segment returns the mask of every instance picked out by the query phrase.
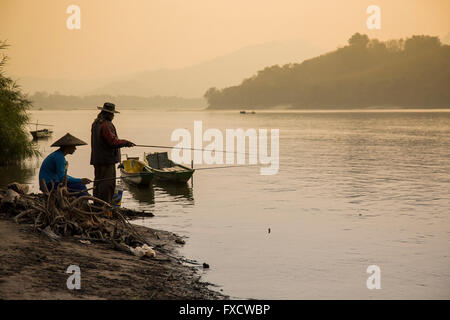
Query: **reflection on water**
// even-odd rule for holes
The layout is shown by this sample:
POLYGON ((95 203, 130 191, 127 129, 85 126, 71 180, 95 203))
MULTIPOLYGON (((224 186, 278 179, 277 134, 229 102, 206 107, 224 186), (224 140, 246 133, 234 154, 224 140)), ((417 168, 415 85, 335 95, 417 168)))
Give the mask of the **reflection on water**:
POLYGON ((48 141, 52 139, 52 140, 55 139, 51 136, 47 136, 43 137, 35 138, 33 136, 32 141, 32 143, 36 144, 40 141, 48 141))
POLYGON ((30 167, 30 164, 19 164, 15 165, 10 165, 6 167, 0 167, 0 186, 5 186, 13 182, 17 182, 23 184, 28 184, 32 183, 33 178, 38 170, 37 168, 30 167))
POLYGON ((21 163, 9 165, 5 167, 0 167, 0 186, 5 186, 10 183, 15 182, 31 185, 30 192, 39 192, 38 183, 38 176, 40 165, 44 158, 50 153, 56 150, 58 148, 50 148, 50 146, 53 142, 53 138, 49 137, 34 139, 33 140, 30 134, 30 140, 39 152, 37 157, 30 158, 25 160, 21 163))
POLYGON ((165 198, 169 197, 169 200, 172 201, 184 202, 184 204, 194 204, 193 190, 188 183, 171 183, 153 180, 151 185, 143 187, 128 183, 124 181, 118 182, 118 187, 123 189, 125 192, 129 192, 130 196, 135 200, 141 205, 147 204, 151 205, 155 204, 155 194, 157 194, 158 198, 165 198))
POLYGON ((128 191, 134 199, 138 201, 139 203, 148 204, 154 204, 155 202, 155 192, 153 187, 151 184, 148 186, 142 186, 134 185, 123 181, 118 183, 118 187, 123 189, 125 193, 127 191, 128 191))
POLYGON ((187 200, 193 204, 194 204, 193 190, 188 183, 170 183, 162 181, 154 180, 153 182, 155 186, 155 190, 156 190, 164 194, 164 193, 171 196, 175 199, 182 199, 187 200))
MULTIPOLYGON (((213 267, 204 273, 204 280, 223 286, 225 293, 241 298, 284 299, 349 299, 399 299, 449 298, 450 276, 450 194, 450 112, 289 112, 259 112, 251 117, 241 117, 237 112, 160 112, 125 110, 114 119, 120 138, 129 139, 139 144, 174 145, 170 138, 176 128, 188 128, 192 133, 194 120, 202 120, 205 128, 218 128, 223 131, 228 128, 280 128, 280 171, 275 176, 260 176, 258 168, 244 167, 222 170, 207 170, 195 172, 195 184, 175 185, 153 182, 153 186, 140 188, 118 181, 124 190, 122 206, 139 210, 151 210, 156 216, 142 221, 144 225, 177 233, 190 239, 180 251, 189 258, 206 261, 213 267), (366 289, 366 268, 372 264, 380 265, 385 286, 376 292, 366 289)), ((90 141, 90 126, 98 110, 41 111, 31 114, 46 123, 55 123, 54 137, 58 138, 68 132, 85 141, 90 141)), ((69 156, 69 174, 75 177, 93 177, 93 167, 89 165, 90 147, 85 145, 69 156)), ((0 170, 1 184, 17 180, 37 184, 37 174, 40 163, 34 163, 26 173, 16 169, 0 170)), ((50 140, 37 142, 44 157, 54 150, 50 140)), ((131 148, 123 151, 132 156, 141 156, 145 149, 131 148)))

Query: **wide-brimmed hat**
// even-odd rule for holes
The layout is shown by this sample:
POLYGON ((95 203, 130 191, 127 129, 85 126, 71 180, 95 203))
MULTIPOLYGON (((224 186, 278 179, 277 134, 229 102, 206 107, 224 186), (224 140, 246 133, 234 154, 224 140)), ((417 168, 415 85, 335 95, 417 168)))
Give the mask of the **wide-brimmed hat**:
POLYGON ((52 147, 75 146, 88 145, 85 142, 75 137, 68 133, 66 135, 54 142, 51 146, 52 147))
POLYGON ((117 111, 115 109, 115 104, 109 102, 105 102, 103 106, 104 107, 96 107, 100 110, 112 113, 121 113, 117 111))

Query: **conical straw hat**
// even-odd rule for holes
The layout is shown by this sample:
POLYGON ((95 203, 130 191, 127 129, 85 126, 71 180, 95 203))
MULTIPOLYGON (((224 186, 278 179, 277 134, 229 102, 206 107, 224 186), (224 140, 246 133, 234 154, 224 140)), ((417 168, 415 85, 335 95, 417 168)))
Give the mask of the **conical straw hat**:
POLYGON ((55 142, 50 146, 53 147, 71 146, 75 146, 88 145, 85 142, 75 137, 68 133, 67 134, 55 142))

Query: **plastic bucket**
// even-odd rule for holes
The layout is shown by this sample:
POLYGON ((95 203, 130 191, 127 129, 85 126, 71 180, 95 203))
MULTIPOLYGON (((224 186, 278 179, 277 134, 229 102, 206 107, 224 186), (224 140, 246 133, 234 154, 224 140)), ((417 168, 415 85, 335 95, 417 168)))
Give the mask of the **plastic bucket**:
POLYGON ((114 196, 113 194, 112 202, 113 206, 119 207, 121 206, 121 202, 123 193, 123 190, 121 189, 115 189, 114 196))

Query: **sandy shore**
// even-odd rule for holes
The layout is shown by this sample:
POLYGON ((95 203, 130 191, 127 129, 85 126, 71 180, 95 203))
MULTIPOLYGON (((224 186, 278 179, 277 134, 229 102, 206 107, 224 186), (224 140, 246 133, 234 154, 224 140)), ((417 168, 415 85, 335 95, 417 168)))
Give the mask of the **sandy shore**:
POLYGON ((189 266, 172 257, 182 258, 176 255, 176 248, 182 245, 176 235, 168 232, 137 226, 138 231, 152 243, 173 257, 157 253, 155 258, 139 258, 125 252, 114 250, 111 244, 103 243, 84 244, 74 238, 64 238, 54 241, 34 231, 31 225, 17 224, 3 213, 0 214, 0 299, 221 299, 228 298, 208 288, 209 283, 201 282, 199 272, 203 266, 189 266), (79 265, 81 273, 81 290, 68 290, 66 283, 69 276, 66 271, 70 265, 79 265))

